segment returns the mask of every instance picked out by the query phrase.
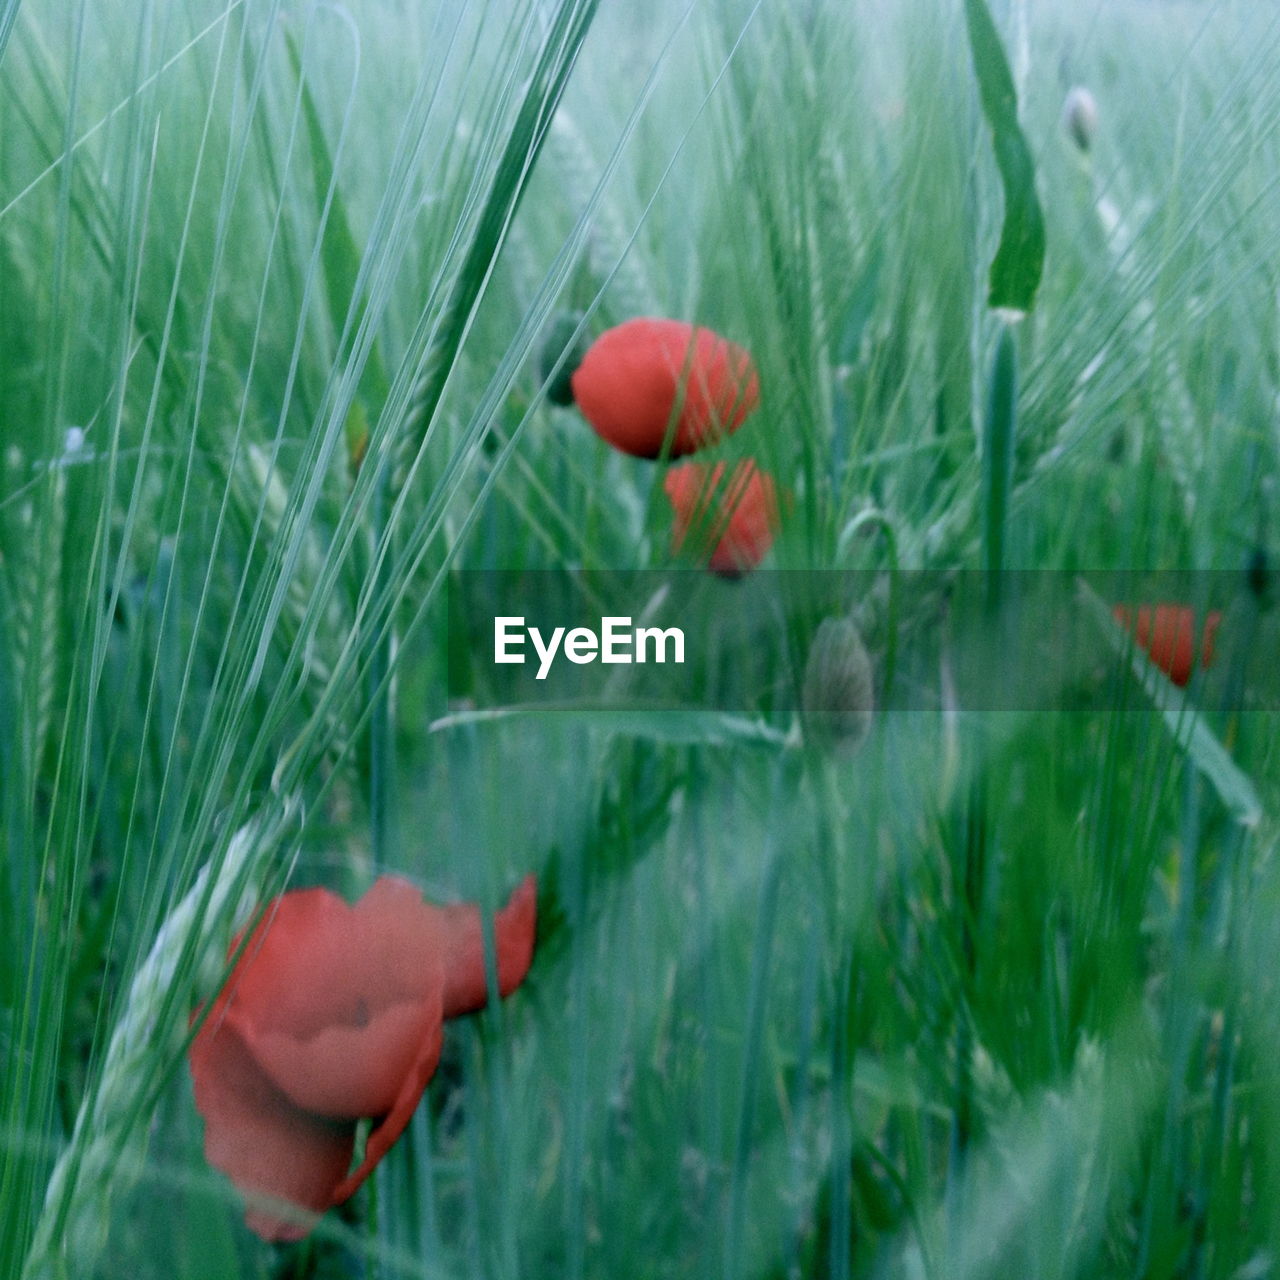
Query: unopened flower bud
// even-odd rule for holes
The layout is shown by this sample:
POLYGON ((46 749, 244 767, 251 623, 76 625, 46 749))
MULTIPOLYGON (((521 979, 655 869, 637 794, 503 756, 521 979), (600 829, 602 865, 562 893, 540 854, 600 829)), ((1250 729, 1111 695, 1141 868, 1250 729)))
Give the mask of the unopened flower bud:
POLYGON ((1266 548, 1259 544, 1251 552, 1247 563, 1246 576, 1249 589, 1258 601, 1265 601, 1268 597, 1272 581, 1266 548))
POLYGON ((831 617, 820 624, 809 651, 802 691, 801 706, 806 738, 814 744, 850 751, 857 750, 868 734, 874 709, 873 673, 870 659, 857 629, 848 618, 831 617))
POLYGON ((1083 86, 1075 86, 1070 89, 1065 98, 1062 117, 1064 129, 1082 153, 1089 153, 1097 131, 1099 119, 1097 103, 1091 92, 1083 86))
POLYGON ((547 387, 547 398, 552 403, 566 408, 574 402, 571 380, 585 354, 588 344, 586 333, 574 336, 583 317, 581 312, 561 312, 554 317, 548 329, 541 348, 539 360, 540 374, 544 381, 552 375, 552 371, 563 355, 565 359, 547 387))

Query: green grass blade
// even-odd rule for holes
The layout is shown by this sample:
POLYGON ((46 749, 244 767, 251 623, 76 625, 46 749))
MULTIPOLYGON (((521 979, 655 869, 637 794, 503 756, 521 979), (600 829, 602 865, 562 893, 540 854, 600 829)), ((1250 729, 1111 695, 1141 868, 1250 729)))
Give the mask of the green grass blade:
POLYGON ((558 716, 581 716, 598 730, 665 743, 723 746, 736 745, 778 750, 788 747, 792 740, 787 734, 760 721, 716 711, 658 710, 634 709, 593 702, 575 703, 532 703, 456 712, 431 722, 426 729, 431 733, 528 717, 539 718, 549 713, 558 716))
POLYGON ((495 171, 494 177, 457 277, 447 301, 411 405, 404 447, 415 450, 421 444, 420 433, 429 427, 477 305, 493 269, 494 261, 529 183, 538 156, 549 134, 551 121, 598 6, 598 0, 563 0, 556 12, 554 22, 495 171))
POLYGON ((2 61, 16 20, 21 0, 6 0, 0 8, 0 61, 2 61))
POLYGON ((985 117, 992 131, 995 153, 1004 192, 1004 217, 999 246, 989 271, 989 306, 1026 313, 1032 308, 1043 272, 1046 234, 1043 215, 1036 190, 1035 164, 1019 123, 1016 90, 1002 42, 985 0, 965 0, 965 11, 972 57, 985 117))

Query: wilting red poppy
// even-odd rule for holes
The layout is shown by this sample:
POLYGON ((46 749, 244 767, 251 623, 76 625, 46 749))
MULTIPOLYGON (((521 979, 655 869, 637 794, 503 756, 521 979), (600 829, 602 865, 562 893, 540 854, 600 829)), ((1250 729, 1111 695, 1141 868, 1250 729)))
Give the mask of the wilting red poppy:
POLYGON ((672 544, 675 551, 689 550, 715 573, 734 578, 757 566, 769 551, 779 520, 776 487, 771 477, 748 459, 739 462, 726 480, 724 462, 711 467, 694 461, 669 469, 663 485, 674 511, 672 544))
POLYGON ((626 453, 647 458, 658 457, 670 432, 670 456, 687 454, 736 430, 756 407, 759 395, 758 376, 749 353, 711 330, 670 319, 636 318, 603 333, 591 346, 571 379, 573 397, 583 415, 603 439, 626 453))
MULTIPOLYGON (((196 1104, 205 1121, 205 1153, 209 1163, 227 1174, 247 1199, 246 1224, 267 1240, 302 1238, 326 1209, 349 1198, 404 1130, 439 1061, 443 1019, 479 1008, 487 1001, 481 916, 475 905, 433 906, 407 881, 382 876, 354 907, 324 888, 288 892, 270 903, 191 1046, 190 1063, 196 1104), (359 1167, 352 1169, 357 1124, 363 1117, 374 1120, 359 1167)), ((493 922, 499 990, 506 996, 523 980, 531 963, 536 917, 536 883, 531 875, 517 888, 493 922)))
POLYGON ((1191 606, 1168 604, 1138 606, 1136 613, 1127 605, 1120 604, 1113 607, 1113 615, 1123 628, 1134 635, 1137 646, 1147 652, 1153 663, 1159 668, 1178 686, 1186 686, 1198 659, 1206 668, 1213 663, 1215 638, 1222 616, 1220 611, 1211 611, 1206 618, 1198 653, 1195 638, 1195 612, 1191 606))

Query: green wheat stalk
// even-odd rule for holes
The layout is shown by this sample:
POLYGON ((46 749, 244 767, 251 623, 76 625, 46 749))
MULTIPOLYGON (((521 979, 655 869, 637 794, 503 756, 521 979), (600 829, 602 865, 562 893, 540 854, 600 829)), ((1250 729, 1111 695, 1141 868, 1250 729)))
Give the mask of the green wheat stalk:
POLYGON ((227 939, 248 921, 257 902, 257 882, 266 851, 272 847, 296 805, 287 801, 278 817, 255 817, 235 831, 221 860, 208 862, 159 930, 148 955, 135 974, 122 1013, 112 1033, 96 1090, 80 1106, 70 1142, 53 1169, 40 1218, 22 1274, 23 1280, 62 1280, 89 1275, 106 1242, 112 1199, 128 1190, 142 1174, 147 1146, 147 1125, 157 1060, 174 1061, 182 1055, 188 1035, 186 1019, 171 1017, 171 992, 191 974, 199 991, 212 991, 225 967, 227 939))

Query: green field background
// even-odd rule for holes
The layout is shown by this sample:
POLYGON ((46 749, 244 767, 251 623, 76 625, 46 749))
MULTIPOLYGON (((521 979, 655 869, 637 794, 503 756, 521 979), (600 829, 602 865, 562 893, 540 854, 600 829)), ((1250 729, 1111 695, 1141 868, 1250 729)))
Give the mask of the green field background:
POLYGON ((1280 519, 1280 8, 1268 0, 991 0, 1047 233, 1043 278, 1027 316, 1014 323, 987 305, 1005 200, 960 0, 354 0, 0 0, 0 1277, 81 1280, 382 1277, 1009 1278, 1264 1279, 1280 1270, 1280 752, 1276 716, 1240 678, 1174 693, 1140 654, 1113 653, 1102 608, 1085 672, 1030 712, 972 713, 949 702, 944 661, 918 710, 879 713, 859 751, 824 751, 804 735, 794 686, 731 712, 494 708, 449 695, 448 587, 460 570, 673 568, 664 467, 618 454, 544 392, 567 315, 587 339, 637 314, 704 323, 752 351, 761 406, 714 458, 755 458, 788 494, 770 570, 865 569, 867 595, 847 601, 882 686, 894 646, 896 576, 912 569, 1211 570, 1232 586, 1220 634, 1264 665, 1280 519), (507 1001, 447 1028, 445 1059, 408 1131, 363 1190, 299 1245, 268 1246, 246 1231, 235 1188, 206 1164, 185 1061, 191 1011, 219 987, 229 938, 276 892, 321 883, 355 898, 383 871, 408 876, 433 900, 499 905, 528 871, 539 876, 540 939, 528 980, 507 1001), (1063 126, 1071 86, 1093 93, 1098 122, 1087 150, 1063 126))

